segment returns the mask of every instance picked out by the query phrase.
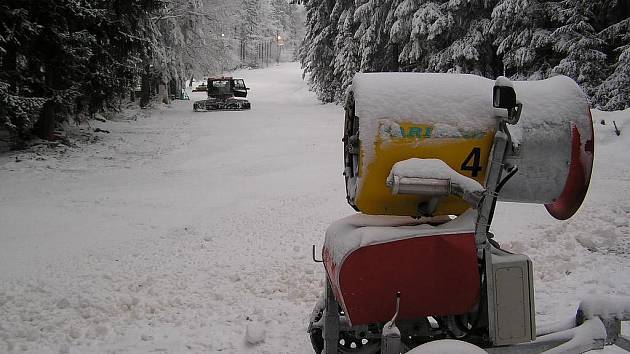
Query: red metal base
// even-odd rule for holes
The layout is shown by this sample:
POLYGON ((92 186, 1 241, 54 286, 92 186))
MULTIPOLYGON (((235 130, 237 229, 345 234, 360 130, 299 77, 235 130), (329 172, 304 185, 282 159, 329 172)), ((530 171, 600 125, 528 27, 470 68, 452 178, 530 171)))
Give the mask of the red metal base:
POLYGON ((349 252, 340 264, 334 264, 329 255, 328 249, 324 249, 324 262, 334 293, 349 319, 352 325, 357 325, 389 321, 395 312, 395 293, 401 291, 400 319, 411 319, 430 316, 471 313, 479 300, 480 292, 480 278, 478 270, 474 233, 454 234, 423 236, 415 237, 362 247, 349 252))

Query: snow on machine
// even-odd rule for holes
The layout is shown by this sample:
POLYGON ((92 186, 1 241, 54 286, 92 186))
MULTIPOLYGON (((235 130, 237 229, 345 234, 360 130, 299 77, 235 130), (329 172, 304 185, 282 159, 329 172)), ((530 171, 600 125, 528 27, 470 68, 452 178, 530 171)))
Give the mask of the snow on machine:
POLYGON ((249 88, 245 86, 244 80, 230 77, 220 77, 216 78, 208 78, 206 88, 208 99, 194 102, 193 107, 194 111, 232 110, 246 110, 251 109, 251 104, 246 98, 249 88))
POLYGON ((315 353, 397 354, 407 352, 432 353, 417 347, 441 339, 457 339, 485 349, 488 353, 540 353, 553 348, 554 353, 580 353, 614 343, 630 351, 627 339, 620 335, 620 321, 630 319, 630 301, 621 304, 622 310, 606 311, 606 301, 593 300, 582 303, 574 324, 557 327, 553 333, 535 325, 532 263, 527 256, 503 251, 489 231, 497 200, 544 204, 551 215, 562 220, 570 218, 580 207, 589 186, 594 154, 593 126, 588 103, 578 85, 568 77, 558 76, 541 81, 512 82, 503 76, 495 81, 473 75, 404 73, 356 74, 345 108, 344 153, 347 200, 359 213, 336 221, 327 229, 322 255, 326 278, 326 290, 310 316, 309 333, 315 353))

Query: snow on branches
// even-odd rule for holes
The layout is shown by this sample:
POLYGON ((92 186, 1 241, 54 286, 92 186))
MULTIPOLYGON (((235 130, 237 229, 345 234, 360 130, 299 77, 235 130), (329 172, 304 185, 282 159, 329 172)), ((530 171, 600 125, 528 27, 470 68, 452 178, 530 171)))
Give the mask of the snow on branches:
POLYGON ((502 75, 517 79, 540 79, 559 74, 570 76, 580 84, 591 100, 593 106, 608 110, 630 108, 628 81, 630 62, 630 9, 625 2, 598 0, 360 0, 314 1, 305 2, 308 22, 306 38, 301 49, 301 60, 306 73, 310 73, 311 87, 326 101, 343 101, 348 80, 355 72, 390 71, 449 72, 472 73, 492 78, 502 75), (319 16, 325 9, 330 16, 319 16))

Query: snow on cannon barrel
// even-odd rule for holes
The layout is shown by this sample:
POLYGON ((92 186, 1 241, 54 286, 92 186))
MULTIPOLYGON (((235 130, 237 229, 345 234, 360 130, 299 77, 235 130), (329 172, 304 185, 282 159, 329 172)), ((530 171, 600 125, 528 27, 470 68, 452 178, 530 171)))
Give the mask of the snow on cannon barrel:
MULTIPOLYGON (((496 81, 473 75, 459 74, 387 73, 360 73, 355 76, 346 107, 344 135, 344 152, 347 199, 354 208, 366 214, 419 216, 442 215, 459 215, 469 208, 469 204, 454 196, 442 197, 437 204, 425 196, 396 194, 385 183, 393 165, 398 162, 413 158, 442 160, 454 170, 485 185, 486 171, 495 133, 498 127, 498 115, 505 114, 503 110, 493 107, 493 87, 496 81)), ((517 99, 522 105, 520 120, 514 125, 508 125, 512 143, 508 147, 505 169, 516 167, 517 171, 502 188, 498 200, 545 204, 551 215, 559 219, 567 219, 575 213, 584 199, 589 184, 593 158, 593 129, 588 103, 582 91, 573 80, 563 75, 537 81, 510 82, 506 79, 495 84, 513 85, 517 99)))
POLYGON ((590 181, 594 155, 594 140, 592 119, 588 103, 583 92, 575 82, 566 76, 557 76, 546 80, 513 82, 519 101, 523 103, 523 111, 518 124, 507 126, 511 134, 512 146, 506 163, 518 166, 519 172, 503 187, 498 200, 544 204, 551 215, 559 219, 568 219, 578 210, 586 195, 590 181))

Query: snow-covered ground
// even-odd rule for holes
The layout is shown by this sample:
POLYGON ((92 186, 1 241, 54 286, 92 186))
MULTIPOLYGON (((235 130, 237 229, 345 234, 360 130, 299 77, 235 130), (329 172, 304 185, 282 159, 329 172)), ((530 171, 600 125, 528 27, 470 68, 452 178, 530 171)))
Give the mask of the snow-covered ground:
MULTIPOLYGON (((96 133, 97 141, 71 148, 38 146, 25 151, 0 155, 0 353, 313 353, 306 332, 308 316, 322 288, 323 268, 311 260, 311 244, 322 245, 325 228, 333 221, 354 212, 346 203, 342 169, 343 107, 319 104, 306 87, 297 64, 285 64, 267 69, 239 72, 250 88, 251 111, 193 113, 191 101, 178 101, 151 111, 133 111, 106 122, 92 122, 91 130, 97 127, 112 133, 96 133)), ((623 130, 630 120, 630 111, 609 113, 595 112, 596 140, 595 170, 587 200, 574 219, 562 222, 549 217, 543 206, 503 203, 497 207, 493 230, 498 241, 508 248, 530 255, 534 262, 538 323, 574 316, 579 299, 591 294, 630 296, 630 179, 627 172, 630 131, 615 136, 612 120, 623 130)), ((191 93, 192 99, 201 99, 206 93, 191 93)))

